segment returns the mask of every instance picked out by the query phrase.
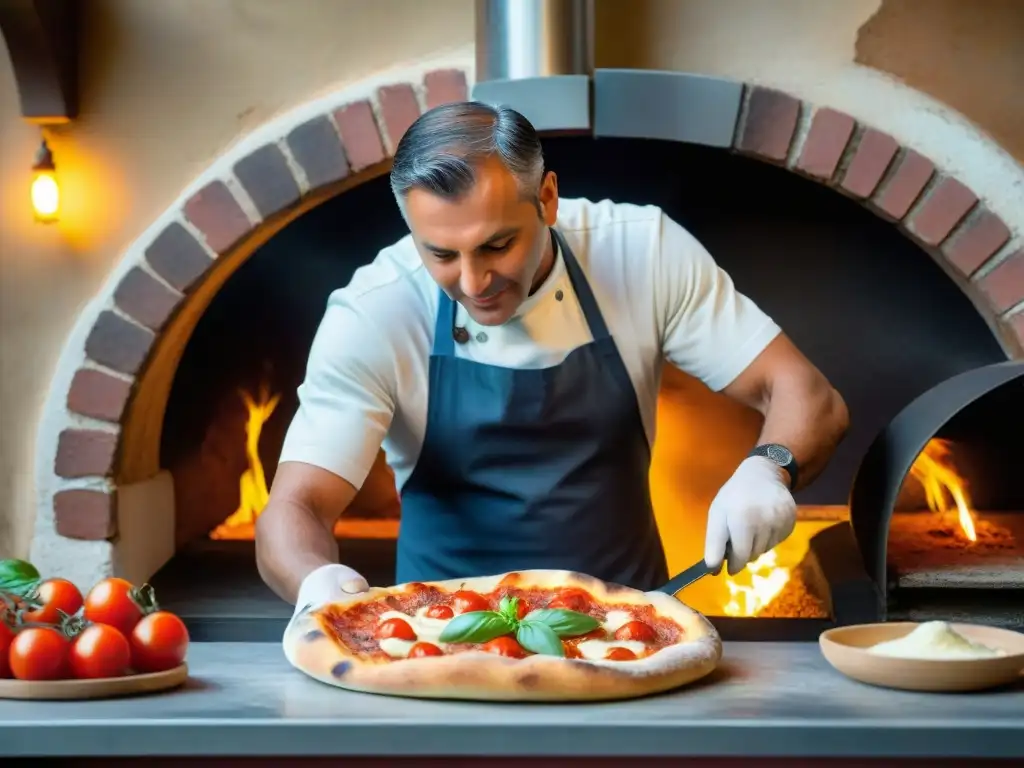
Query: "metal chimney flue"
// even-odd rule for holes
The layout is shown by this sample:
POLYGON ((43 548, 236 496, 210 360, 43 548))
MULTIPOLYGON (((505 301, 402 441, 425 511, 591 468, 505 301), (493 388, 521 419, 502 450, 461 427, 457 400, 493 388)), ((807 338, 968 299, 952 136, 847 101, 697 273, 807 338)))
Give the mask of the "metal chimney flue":
POLYGON ((594 69, 593 0, 476 0, 476 72, 472 98, 480 101, 510 106, 525 115, 538 130, 550 132, 584 132, 590 130, 590 84, 594 69))
POLYGON ((593 50, 593 0, 476 0, 476 81, 509 80, 566 75, 592 75, 594 63, 593 50))

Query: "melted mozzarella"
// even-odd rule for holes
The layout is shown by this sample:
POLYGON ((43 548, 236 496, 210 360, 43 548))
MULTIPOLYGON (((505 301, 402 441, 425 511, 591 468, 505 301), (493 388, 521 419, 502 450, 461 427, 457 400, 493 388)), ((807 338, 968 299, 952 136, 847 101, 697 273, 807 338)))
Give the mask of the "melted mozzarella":
POLYGON ((384 638, 379 641, 380 648, 384 653, 393 658, 406 658, 412 647, 419 641, 409 641, 392 637, 390 638, 384 638))
POLYGON ((613 635, 619 628, 633 620, 629 612, 617 610, 609 611, 603 623, 603 628, 609 635, 613 635))
POLYGON ((438 638, 451 619, 440 619, 428 617, 424 615, 429 607, 425 607, 418 610, 415 616, 396 611, 387 611, 380 616, 380 623, 392 618, 404 620, 410 625, 419 640, 438 644, 438 638))
POLYGON ((612 642, 600 640, 586 640, 578 643, 578 649, 584 658, 590 660, 603 660, 609 651, 614 648, 625 648, 631 651, 639 658, 644 654, 646 647, 644 643, 637 641, 616 641, 612 642))

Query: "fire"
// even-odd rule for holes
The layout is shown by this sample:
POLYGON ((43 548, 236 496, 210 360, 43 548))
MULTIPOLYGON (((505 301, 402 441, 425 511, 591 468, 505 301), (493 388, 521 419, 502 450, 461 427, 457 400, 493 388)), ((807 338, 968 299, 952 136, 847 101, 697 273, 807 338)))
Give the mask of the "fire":
POLYGON ((250 530, 269 499, 269 492, 261 459, 258 452, 259 442, 263 426, 273 413, 280 399, 280 394, 271 396, 267 387, 261 387, 258 402, 247 392, 241 392, 241 396, 246 406, 248 414, 246 426, 246 455, 249 467, 242 473, 239 482, 239 506, 226 520, 211 533, 212 539, 237 538, 231 534, 244 530, 250 530))
POLYGON ((971 542, 977 542, 977 537, 974 516, 970 509, 970 502, 965 483, 954 467, 951 456, 951 446, 948 440, 931 439, 916 459, 910 471, 910 475, 920 482, 925 492, 928 506, 930 510, 945 517, 952 511, 949 503, 950 499, 956 509, 957 521, 964 536, 971 542))
POLYGON ((737 575, 726 580, 730 598, 723 608, 726 616, 754 617, 776 598, 782 591, 790 579, 790 569, 778 565, 778 554, 774 549, 765 553, 749 564, 737 575))

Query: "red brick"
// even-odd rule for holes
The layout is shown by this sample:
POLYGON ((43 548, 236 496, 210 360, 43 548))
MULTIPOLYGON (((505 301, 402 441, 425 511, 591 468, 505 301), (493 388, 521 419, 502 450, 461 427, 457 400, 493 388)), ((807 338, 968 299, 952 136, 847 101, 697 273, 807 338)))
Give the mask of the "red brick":
POLYGON ((1000 314, 1010 309, 1024 300, 1024 249, 1016 251, 1008 256, 977 283, 979 288, 985 296, 990 307, 996 314, 1000 314))
POLYGON ((115 423, 120 422, 131 391, 131 383, 100 371, 91 369, 79 369, 75 374, 69 389, 67 399, 67 406, 70 411, 81 415, 115 423))
POLYGON ((95 362, 119 372, 134 376, 138 373, 146 359, 155 337, 154 333, 123 318, 111 311, 107 310, 100 313, 85 343, 85 351, 88 357, 95 362))
POLYGON ((380 133, 369 101, 364 100, 349 104, 337 110, 333 115, 340 134, 348 162, 353 171, 359 171, 383 161, 386 157, 380 133))
POLYGON ((340 181, 348 175, 349 168, 338 132, 328 116, 325 115, 306 122, 292 130, 287 137, 286 141, 292 155, 304 172, 312 190, 340 181))
POLYGON ((281 149, 275 144, 267 144, 257 149, 237 162, 232 169, 262 218, 266 219, 292 206, 299 200, 301 193, 296 179, 281 149))
POLYGON ((200 230, 210 248, 218 254, 223 254, 252 230, 252 224, 227 186, 222 181, 214 181, 203 188, 185 203, 184 212, 187 219, 200 230))
POLYGON ((977 198, 972 191, 955 179, 948 177, 943 177, 928 195, 921 206, 906 222, 906 229, 916 238, 927 245, 936 246, 943 242, 977 202, 977 198))
POLYGON ((114 462, 119 433, 94 430, 67 429, 60 434, 55 462, 55 471, 58 476, 66 478, 74 478, 92 476, 109 476, 113 474, 114 462))
POLYGON ((868 127, 862 134, 856 149, 839 185, 841 189, 860 199, 870 197, 874 192, 900 147, 892 136, 868 127))
POLYGON ((199 241, 181 223, 173 222, 160 233, 146 251, 146 260, 156 273, 178 291, 187 292, 199 278, 203 276, 213 263, 213 260, 199 241))
POLYGON ((996 253, 1010 238, 1010 231, 1001 219, 984 207, 979 207, 968 219, 960 230, 953 235, 942 247, 942 251, 947 260, 959 271, 966 276, 970 276, 996 253))
POLYGON ((797 163, 797 169, 812 177, 823 180, 831 179, 853 134, 855 122, 851 116, 828 108, 818 109, 814 115, 809 132, 797 163))
POLYGON ((184 298, 182 294, 168 287, 139 267, 133 267, 122 279, 114 293, 115 304, 128 315, 151 330, 158 331, 164 324, 184 298))
POLYGON ((932 162, 913 150, 907 149, 896 162, 895 171, 872 201, 872 205, 883 214, 895 220, 901 220, 908 212, 923 190, 934 173, 934 166, 932 162))
POLYGON ((400 140, 407 130, 420 115, 420 109, 413 88, 407 84, 395 84, 380 88, 377 93, 382 119, 389 144, 389 154, 393 154, 400 140))
POLYGON ((428 110, 446 103, 467 101, 468 97, 468 88, 465 73, 458 69, 433 70, 424 76, 424 84, 426 92, 426 106, 428 110))
POLYGON ((755 86, 751 90, 747 105, 747 114, 737 146, 741 152, 755 155, 764 159, 781 163, 785 161, 793 137, 795 133, 802 102, 788 94, 774 90, 755 86))
POLYGON ((112 537, 117 533, 116 494, 100 491, 81 489, 73 489, 58 492, 54 495, 53 504, 55 528, 58 534, 67 538, 95 541, 102 541, 112 537))

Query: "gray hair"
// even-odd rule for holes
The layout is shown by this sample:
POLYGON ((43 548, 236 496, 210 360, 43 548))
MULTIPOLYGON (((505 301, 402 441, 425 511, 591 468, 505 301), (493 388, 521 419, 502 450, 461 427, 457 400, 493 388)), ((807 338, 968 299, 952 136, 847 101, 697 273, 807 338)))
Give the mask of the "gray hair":
POLYGON ((497 157, 508 171, 516 178, 523 198, 533 201, 539 211, 539 189, 544 173, 544 160, 541 144, 534 126, 521 114, 507 106, 492 106, 479 102, 456 102, 438 106, 422 114, 403 135, 395 151, 390 178, 391 187, 401 212, 405 215, 405 198, 412 189, 419 188, 449 200, 457 200, 469 191, 476 182, 476 168, 488 158, 497 157))

